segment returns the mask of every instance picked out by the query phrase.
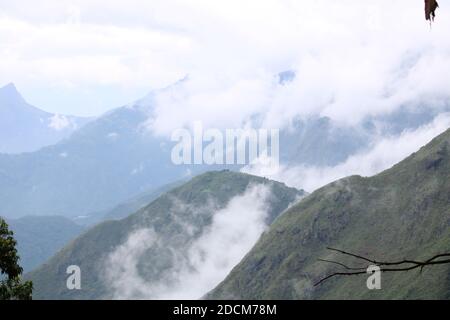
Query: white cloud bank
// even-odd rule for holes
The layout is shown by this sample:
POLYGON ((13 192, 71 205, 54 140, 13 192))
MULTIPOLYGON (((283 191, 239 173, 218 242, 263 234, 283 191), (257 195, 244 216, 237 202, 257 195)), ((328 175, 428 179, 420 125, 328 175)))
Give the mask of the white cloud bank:
MULTIPOLYGON (((249 186, 245 193, 231 199, 226 207, 215 212, 210 226, 205 227, 200 237, 194 240, 187 250, 187 259, 183 257, 180 248, 169 248, 176 258, 174 268, 170 270, 159 270, 170 273, 170 278, 156 282, 150 283, 139 274, 138 267, 139 260, 146 251, 154 245, 167 246, 167 243, 159 243, 159 237, 155 232, 149 229, 140 229, 131 234, 125 243, 115 249, 107 258, 105 267, 106 273, 105 280, 113 292, 113 298, 118 299, 198 299, 211 290, 224 279, 234 266, 240 261, 256 242, 267 226, 265 222, 268 213, 267 200, 270 195, 270 188, 263 185, 249 186)), ((188 233, 192 231, 190 226, 184 226, 188 233)))
MULTIPOLYGON (((115 101, 122 88, 162 88, 188 75, 188 79, 167 90, 158 91, 151 101, 155 103, 153 117, 147 124, 155 134, 169 137, 174 129, 191 125, 194 121, 202 121, 205 128, 238 128, 244 126, 257 115, 264 128, 283 128, 296 116, 320 115, 329 117, 339 124, 354 125, 368 115, 384 114, 403 106, 425 106, 438 109, 450 103, 450 4, 441 2, 436 21, 431 27, 424 21, 423 0, 315 0, 250 0, 246 1, 174 0, 131 0, 126 2, 117 0, 42 0, 38 6, 32 0, 2 1, 2 5, 0 16, 0 83, 14 81, 32 91, 37 88, 42 96, 54 97, 42 89, 42 84, 60 89, 71 88, 71 93, 78 97, 88 92, 96 98, 95 88, 107 86, 106 95, 115 101), (279 86, 275 74, 286 69, 296 70, 296 78, 288 84, 279 86)), ((336 168, 282 168, 274 178, 292 182, 294 174, 301 176, 293 184, 311 190, 335 178, 354 173, 370 174, 387 167, 413 151, 402 139, 414 133, 408 132, 400 136, 394 152, 384 153, 385 159, 375 155, 385 145, 396 143, 393 137, 379 143, 367 157, 372 157, 369 162, 357 154, 336 168)), ((424 142, 420 137, 410 139, 417 148, 424 142)), ((100 106, 104 102, 98 101, 98 110, 116 105, 100 106)), ((63 95, 54 99, 69 98, 63 95)))
POLYGON ((199 119, 212 126, 240 124, 256 110, 265 112, 267 126, 279 126, 296 114, 317 113, 343 121, 356 121, 366 114, 384 112, 406 102, 427 97, 448 97, 450 68, 450 5, 442 3, 432 30, 425 21, 422 0, 340 0, 250 0, 246 1, 172 0, 127 0, 50 0, 42 1, 2 1, 0 17, 0 83, 14 81, 31 93, 45 85, 65 90, 70 87, 74 96, 105 87, 112 97, 118 97, 121 88, 133 88, 132 93, 165 86, 189 74, 192 81, 173 96, 161 96, 154 131, 164 133, 173 128, 199 119), (271 76, 284 69, 296 69, 298 74, 296 81, 285 89, 274 89, 271 76))
POLYGON ((70 121, 66 116, 57 114, 55 114, 48 120, 50 121, 48 125, 48 127, 58 131, 65 129, 72 125, 70 121))
POLYGON ((405 131, 398 136, 384 138, 374 144, 370 150, 350 156, 346 161, 334 167, 288 166, 270 167, 257 165, 243 168, 242 171, 248 173, 267 177, 276 180, 285 182, 288 185, 304 189, 311 192, 325 185, 338 179, 353 175, 371 176, 391 167, 422 147, 438 135, 450 128, 450 114, 446 113, 438 116, 430 123, 412 131, 405 131))

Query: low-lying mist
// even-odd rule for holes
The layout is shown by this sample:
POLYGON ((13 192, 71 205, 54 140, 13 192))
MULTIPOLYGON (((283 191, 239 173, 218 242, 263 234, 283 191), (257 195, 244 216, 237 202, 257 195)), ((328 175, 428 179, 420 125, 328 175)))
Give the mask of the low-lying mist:
MULTIPOLYGON (((166 242, 160 241, 161 235, 149 228, 139 229, 130 234, 125 242, 108 255, 104 265, 105 275, 104 279, 111 290, 113 299, 199 299, 220 283, 253 246, 267 227, 266 223, 269 207, 267 201, 270 194, 270 187, 263 185, 254 185, 248 187, 244 194, 232 198, 224 208, 216 210, 213 214, 211 224, 204 227, 199 236, 189 243, 186 248, 166 247, 172 254, 172 266, 167 270, 160 270, 163 275, 158 281, 149 281, 142 273, 139 268, 140 259, 153 247, 167 246, 166 242)), ((189 234, 199 226, 189 226, 178 217, 179 222, 189 234)), ((208 208, 215 207, 208 203, 208 208)), ((197 208, 200 212, 205 208, 197 208)))

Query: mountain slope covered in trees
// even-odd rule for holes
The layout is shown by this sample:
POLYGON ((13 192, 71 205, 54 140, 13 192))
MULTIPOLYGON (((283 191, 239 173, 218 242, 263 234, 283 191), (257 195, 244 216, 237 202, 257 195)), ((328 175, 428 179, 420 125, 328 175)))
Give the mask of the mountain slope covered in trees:
POLYGON ((290 205, 302 197, 304 192, 264 178, 228 171, 206 173, 194 178, 188 182, 162 195, 154 201, 134 214, 122 220, 107 221, 95 226, 72 242, 41 267, 26 276, 34 282, 34 299, 89 299, 112 298, 159 298, 190 294, 189 298, 199 298, 214 287, 247 252, 267 226, 290 205), (66 285, 66 268, 71 265, 78 265, 82 273, 81 290, 67 290, 66 285), (176 289, 185 286, 183 290, 176 289))
POLYGON ((249 253, 220 285, 207 296, 218 300, 226 298, 243 299, 450 299, 450 265, 428 266, 422 271, 418 270, 395 273, 382 273, 382 290, 368 290, 366 286, 367 276, 335 277, 318 286, 313 285, 327 275, 337 271, 346 271, 342 267, 318 260, 323 259, 338 261, 353 267, 361 266, 361 261, 327 250, 327 246, 337 248, 383 261, 394 261, 408 259, 423 261, 435 255, 450 251, 450 129, 394 167, 372 177, 352 176, 332 183, 312 193, 277 219, 249 253))

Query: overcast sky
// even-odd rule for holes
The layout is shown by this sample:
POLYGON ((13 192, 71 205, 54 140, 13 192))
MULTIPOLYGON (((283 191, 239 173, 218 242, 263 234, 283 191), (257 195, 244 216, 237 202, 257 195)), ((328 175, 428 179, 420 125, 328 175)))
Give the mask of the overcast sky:
POLYGON ((364 114, 391 109, 405 101, 426 96, 448 96, 450 69, 450 12, 446 2, 441 3, 436 22, 431 29, 424 19, 423 0, 291 0, 238 0, 217 1, 211 0, 130 0, 124 1, 104 0, 0 0, 0 86, 13 81, 29 102, 49 111, 79 115, 96 115, 139 98, 152 89, 164 87, 189 74, 191 81, 177 97, 161 97, 159 122, 155 124, 156 130, 164 131, 166 122, 173 121, 173 112, 185 103, 196 111, 180 115, 190 120, 208 109, 212 118, 222 116, 215 108, 231 108, 246 115, 265 107, 268 114, 281 112, 286 118, 297 112, 316 112, 338 119, 346 119, 350 111, 356 120, 364 114), (274 90, 272 80, 274 74, 285 69, 295 69, 298 75, 296 82, 288 88, 274 90))

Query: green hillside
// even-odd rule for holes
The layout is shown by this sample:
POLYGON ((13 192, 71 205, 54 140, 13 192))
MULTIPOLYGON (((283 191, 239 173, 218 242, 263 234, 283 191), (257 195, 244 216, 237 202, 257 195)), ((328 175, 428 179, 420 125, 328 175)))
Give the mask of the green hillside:
POLYGON ((351 265, 361 266, 361 261, 334 253, 325 248, 333 247, 385 261, 408 259, 424 260, 436 254, 450 251, 450 129, 420 150, 390 169, 370 178, 352 176, 330 184, 311 194, 276 220, 241 263, 237 265, 225 280, 206 297, 214 299, 232 298, 237 299, 450 299, 450 265, 444 265, 425 268, 421 274, 418 270, 399 273, 382 273, 382 290, 368 290, 366 286, 367 276, 336 277, 314 288, 314 283, 331 273, 343 270, 340 266, 317 261, 323 259, 339 261, 351 265))
MULTIPOLYGON (((141 209, 136 213, 122 220, 107 221, 95 226, 68 245, 41 267, 25 277, 34 281, 34 299, 94 299, 115 297, 111 285, 105 278, 110 268, 116 267, 105 264, 109 255, 126 242, 133 233, 144 228, 151 228, 158 239, 157 243, 147 246, 139 256, 138 273, 148 283, 167 277, 170 270, 176 270, 176 263, 186 263, 185 257, 192 243, 204 234, 212 224, 214 213, 226 207, 230 200, 245 193, 251 185, 264 185, 271 190, 266 206, 267 210, 266 223, 269 224, 292 203, 300 198, 303 192, 263 178, 229 171, 207 173, 196 177, 183 185, 164 194, 147 206, 141 209), (70 291, 66 287, 66 270, 69 265, 79 265, 82 273, 82 289, 70 291)), ((127 261, 131 253, 126 250, 120 260, 127 261)), ((136 246, 140 245, 143 241, 137 241, 136 246)))

